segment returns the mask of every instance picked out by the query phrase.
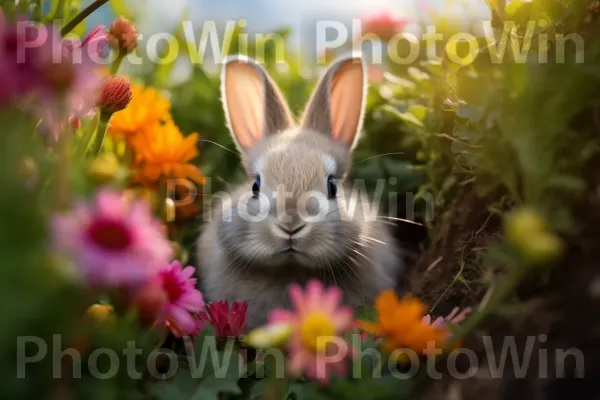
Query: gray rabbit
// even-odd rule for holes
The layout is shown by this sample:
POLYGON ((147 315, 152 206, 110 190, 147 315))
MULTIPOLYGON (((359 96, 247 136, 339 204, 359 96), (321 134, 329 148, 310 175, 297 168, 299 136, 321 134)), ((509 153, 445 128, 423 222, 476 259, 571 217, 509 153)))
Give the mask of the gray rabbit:
POLYGON ((238 55, 227 59, 222 70, 222 97, 230 131, 241 154, 248 180, 230 193, 230 198, 215 204, 211 220, 205 225, 198 244, 198 260, 204 293, 208 300, 247 301, 250 328, 265 323, 271 308, 289 306, 287 292, 289 284, 294 282, 302 284, 313 278, 320 279, 326 285, 336 284, 343 290, 345 303, 356 307, 373 300, 382 289, 393 288, 402 269, 400 251, 386 227, 372 211, 367 199, 352 193, 352 189, 345 179, 351 163, 351 153, 357 142, 362 123, 367 89, 366 69, 361 57, 348 56, 337 59, 327 70, 314 91, 300 124, 296 124, 281 93, 264 68, 251 58, 238 55))

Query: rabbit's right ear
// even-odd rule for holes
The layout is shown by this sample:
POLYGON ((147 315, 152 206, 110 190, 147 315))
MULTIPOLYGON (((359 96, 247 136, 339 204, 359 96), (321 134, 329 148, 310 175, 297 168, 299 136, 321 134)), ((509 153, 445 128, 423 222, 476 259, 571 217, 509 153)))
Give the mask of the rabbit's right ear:
POLYGON ((309 102, 304 115, 302 124, 303 128, 309 129, 329 135, 335 141, 344 144, 350 151, 356 145, 362 125, 367 89, 367 76, 364 63, 361 56, 347 55, 339 58, 331 64, 318 84, 309 102))
POLYGON ((226 117, 232 135, 241 151, 246 152, 267 135, 282 131, 293 125, 293 118, 288 106, 281 93, 264 68, 251 58, 241 55, 229 56, 225 61, 221 76, 221 91, 226 117))

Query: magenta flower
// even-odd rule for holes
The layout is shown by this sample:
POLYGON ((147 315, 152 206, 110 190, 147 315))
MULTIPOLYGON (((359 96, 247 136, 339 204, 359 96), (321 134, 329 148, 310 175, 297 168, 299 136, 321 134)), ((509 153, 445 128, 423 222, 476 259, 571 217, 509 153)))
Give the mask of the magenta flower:
POLYGON ((48 38, 47 31, 40 32, 32 22, 22 20, 12 24, 8 24, 0 8, 0 76, 2 76, 2 84, 0 88, 0 106, 5 105, 30 93, 42 83, 42 72, 44 60, 40 50, 41 43, 46 42, 48 38))
POLYGON ((103 27, 96 28, 77 48, 73 40, 63 41, 57 31, 50 27, 23 20, 10 24, 4 19, 4 15, 0 9, 0 75, 2 79, 0 90, 0 106, 26 99, 30 101, 22 105, 25 109, 43 120, 41 133, 45 133, 55 140, 60 132, 62 120, 90 116, 95 106, 95 98, 101 83, 101 75, 96 67, 97 59, 82 54, 92 55, 95 48, 100 51, 102 41, 107 42, 102 36, 103 27))
POLYGON ((105 25, 98 25, 93 29, 80 41, 76 38, 69 38, 64 40, 63 43, 65 49, 71 52, 81 51, 83 57, 87 57, 93 59, 97 57, 101 57, 108 43, 107 33, 105 25))
POLYGON ((290 285, 289 293, 294 311, 279 309, 273 310, 268 321, 273 326, 277 325, 288 324, 294 328, 289 348, 290 354, 288 365, 289 372, 293 375, 299 375, 304 371, 307 377, 327 384, 330 375, 334 372, 340 375, 346 375, 345 357, 353 354, 348 342, 339 335, 350 331, 354 325, 353 311, 349 307, 341 306, 342 291, 337 287, 324 288, 321 282, 316 280, 310 280, 307 285, 305 293, 298 285, 290 285), (339 361, 332 362, 332 358, 339 361), (331 357, 335 355, 340 357, 331 357))
POLYGON ((205 307, 205 312, 200 312, 199 317, 202 321, 210 323, 215 329, 217 336, 222 338, 233 337, 238 337, 244 333, 247 317, 247 310, 248 306, 246 302, 233 302, 230 309, 229 301, 219 301, 217 302, 212 302, 205 307))
POLYGON ((365 18, 362 20, 363 35, 370 34, 376 35, 381 41, 388 41, 394 37, 397 34, 402 31, 408 22, 408 19, 404 17, 394 17, 390 12, 384 11, 379 14, 365 18))
POLYGON ((172 249, 157 220, 153 218, 149 206, 145 201, 129 202, 119 193, 111 190, 101 190, 91 201, 81 202, 70 212, 54 214, 51 224, 51 237, 54 250, 59 254, 71 257, 78 268, 84 281, 94 285, 137 285, 145 283, 154 276, 164 265, 168 264, 172 256, 172 249))
MULTIPOLYGON (((91 31, 80 41, 74 38, 65 39, 61 43, 61 62, 72 68, 73 76, 70 88, 64 95, 63 99, 68 113, 68 120, 75 126, 79 125, 82 118, 90 118, 96 115, 96 101, 102 82, 102 78, 97 64, 101 62, 101 54, 108 44, 104 25, 99 25, 91 31)), ((41 110, 43 122, 41 133, 45 134, 56 140, 62 128, 60 124, 64 117, 56 107, 56 99, 52 87, 50 91, 44 89, 42 97, 45 107, 41 110)))
POLYGON ((197 280, 192 277, 194 273, 194 268, 190 266, 183 268, 178 261, 174 261, 160 270, 157 277, 163 289, 167 295, 167 302, 163 310, 158 316, 157 323, 166 324, 176 336, 182 336, 194 334, 198 328, 197 321, 193 314, 200 312, 204 306, 204 300, 202 294, 195 286, 197 280))

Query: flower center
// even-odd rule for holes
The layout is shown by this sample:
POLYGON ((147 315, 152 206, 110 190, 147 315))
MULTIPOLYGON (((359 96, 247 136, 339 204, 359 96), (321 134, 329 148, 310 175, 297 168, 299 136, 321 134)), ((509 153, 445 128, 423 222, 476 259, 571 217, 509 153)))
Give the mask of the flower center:
POLYGON ((163 275, 163 281, 162 283, 164 291, 166 292, 169 300, 169 303, 173 303, 179 300, 179 299, 183 293, 181 286, 176 280, 173 275, 169 274, 163 275))
POLYGON ((330 318, 326 314, 320 313, 311 313, 305 318, 301 325, 301 337, 303 345, 307 348, 316 352, 324 352, 330 339, 335 336, 335 328, 330 318))
POLYGON ((94 221, 89 227, 88 232, 89 236, 92 241, 99 246, 111 251, 120 251, 125 249, 130 246, 133 240, 132 235, 128 227, 119 221, 104 219, 94 221))

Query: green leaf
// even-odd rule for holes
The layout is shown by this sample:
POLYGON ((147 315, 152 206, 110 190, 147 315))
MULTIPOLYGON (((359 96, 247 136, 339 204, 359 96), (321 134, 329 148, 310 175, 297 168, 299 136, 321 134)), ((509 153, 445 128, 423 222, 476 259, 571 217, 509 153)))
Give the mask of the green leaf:
POLYGON ((501 17, 503 16, 506 0, 486 0, 486 2, 491 11, 501 17))
POLYGON ((442 62, 439 60, 429 60, 421 63, 421 64, 427 71, 433 75, 440 77, 442 76, 443 71, 442 66, 442 62))
POLYGON ((506 18, 507 20, 514 21, 517 25, 521 26, 525 26, 530 19, 531 15, 532 5, 532 0, 512 0, 507 6, 505 10, 506 18))
POLYGON ((386 105, 381 109, 397 117, 406 123, 422 128, 424 127, 423 123, 414 115, 408 112, 401 112, 397 110, 392 106, 386 105))
POLYGON ((225 393, 234 394, 241 394, 242 392, 237 383, 237 379, 210 377, 212 378, 203 379, 195 392, 191 398, 191 400, 220 400, 220 395, 225 393))
POLYGON ((111 0, 109 3, 111 6, 113 10, 115 15, 119 16, 123 16, 128 19, 133 20, 135 16, 133 14, 130 9, 127 5, 125 0, 111 0))
POLYGON ((182 368, 178 372, 170 381, 160 381, 150 387, 150 393, 159 400, 188 400, 194 391, 197 384, 192 378, 190 369, 182 368))
POLYGON ((482 113, 477 109, 476 108, 467 106, 468 105, 460 104, 456 112, 456 115, 461 118, 468 119, 474 122, 479 122, 482 116, 482 113))
POLYGON ((269 380, 267 379, 261 379, 255 383, 250 391, 250 392, 248 400, 255 400, 260 398, 264 396, 269 380))
POLYGON ((376 321, 377 319, 377 313, 375 309, 372 305, 361 305, 356 311, 356 319, 360 320, 371 321, 376 321))
POLYGON ((407 111, 416 117, 419 121, 423 122, 425 119, 429 110, 431 110, 426 107, 421 105, 410 105, 407 111))
POLYGON ((430 79, 430 76, 425 72, 415 67, 409 67, 407 70, 408 75, 416 82, 424 81, 430 79))

